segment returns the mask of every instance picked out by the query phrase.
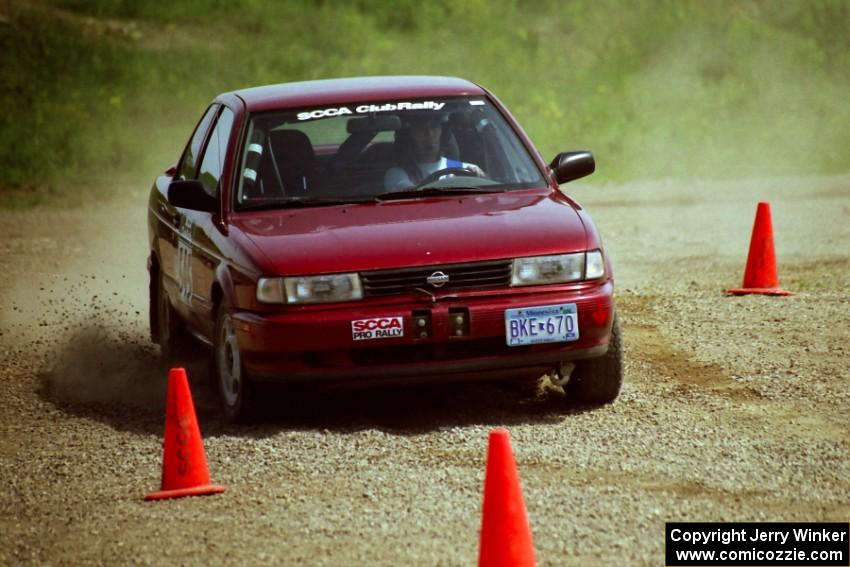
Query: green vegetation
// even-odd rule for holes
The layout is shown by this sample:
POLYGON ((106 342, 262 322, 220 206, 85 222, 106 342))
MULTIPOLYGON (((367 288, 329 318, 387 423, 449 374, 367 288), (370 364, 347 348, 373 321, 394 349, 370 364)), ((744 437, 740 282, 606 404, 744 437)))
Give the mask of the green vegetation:
POLYGON ((6 204, 50 200, 81 186, 145 186, 176 158, 206 103, 220 92, 253 85, 339 76, 390 74, 440 74, 466 77, 491 89, 509 106, 548 159, 564 148, 591 148, 600 164, 595 181, 669 177, 704 178, 832 173, 850 171, 850 145, 847 137, 850 120, 850 2, 843 0, 734 1, 730 0, 555 0, 531 2, 484 0, 398 1, 392 4, 377 0, 334 1, 188 0, 182 2, 118 0, 16 0, 0 5, 0 97, 5 111, 0 118, 0 201, 6 204))

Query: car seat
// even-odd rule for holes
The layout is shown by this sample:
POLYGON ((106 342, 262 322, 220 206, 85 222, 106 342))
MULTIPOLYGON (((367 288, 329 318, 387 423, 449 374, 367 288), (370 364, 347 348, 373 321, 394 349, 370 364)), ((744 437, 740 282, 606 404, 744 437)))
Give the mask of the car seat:
POLYGON ((314 191, 317 177, 315 154, 313 147, 307 135, 297 130, 273 130, 268 133, 268 143, 271 165, 276 176, 282 185, 284 195, 289 196, 303 195, 314 191))

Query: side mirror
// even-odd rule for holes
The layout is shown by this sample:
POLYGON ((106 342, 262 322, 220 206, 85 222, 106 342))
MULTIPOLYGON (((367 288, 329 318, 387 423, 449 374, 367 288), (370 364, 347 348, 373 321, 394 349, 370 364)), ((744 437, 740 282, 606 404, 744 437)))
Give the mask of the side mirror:
POLYGON ((177 207, 193 210, 208 212, 215 212, 218 204, 216 199, 207 193, 202 183, 198 180, 182 180, 172 181, 169 185, 167 193, 168 202, 177 207))
POLYGON ((550 165, 555 175, 557 182, 561 184, 590 175, 595 171, 595 160, 591 152, 587 151, 560 152, 552 161, 550 165))

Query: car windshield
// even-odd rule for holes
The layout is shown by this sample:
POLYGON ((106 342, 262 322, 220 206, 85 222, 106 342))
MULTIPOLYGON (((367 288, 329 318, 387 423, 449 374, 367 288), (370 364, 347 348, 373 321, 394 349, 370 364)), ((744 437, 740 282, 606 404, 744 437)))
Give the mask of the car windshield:
POLYGON ((452 194, 508 191, 539 186, 545 183, 539 170, 519 138, 502 116, 483 96, 347 104, 256 114, 249 119, 234 207, 241 210, 295 206, 316 206, 367 201, 418 198, 443 193, 452 194))

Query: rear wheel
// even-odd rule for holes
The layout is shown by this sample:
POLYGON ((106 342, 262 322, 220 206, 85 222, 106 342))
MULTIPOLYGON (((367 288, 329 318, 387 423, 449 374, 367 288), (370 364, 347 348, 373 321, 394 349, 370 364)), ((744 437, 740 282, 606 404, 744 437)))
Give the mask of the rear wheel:
POLYGON ((578 361, 570 379, 564 388, 569 400, 580 403, 593 404, 603 404, 612 402, 618 397, 623 381, 623 357, 621 333, 619 318, 615 312, 611 337, 607 353, 600 357, 578 361))
POLYGON ((256 392, 256 386, 251 382, 243 365, 232 317, 226 301, 222 301, 218 307, 216 320, 213 358, 212 362, 215 386, 226 416, 230 420, 236 422, 250 422, 255 416, 256 392))

